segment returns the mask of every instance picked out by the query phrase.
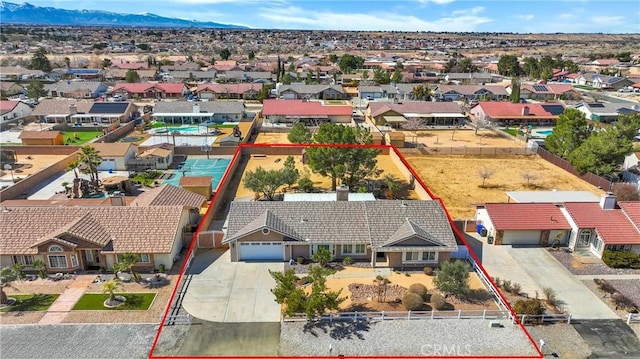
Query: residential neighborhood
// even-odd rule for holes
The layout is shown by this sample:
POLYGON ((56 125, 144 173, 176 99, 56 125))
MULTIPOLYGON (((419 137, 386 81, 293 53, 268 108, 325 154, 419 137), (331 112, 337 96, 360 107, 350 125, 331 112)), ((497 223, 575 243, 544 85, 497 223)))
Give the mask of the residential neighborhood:
MULTIPOLYGON (((638 34, 566 34, 560 36, 512 33, 222 29, 37 25, 3 25, 0 52, 0 340, 2 357, 45 356, 58 337, 81 344, 52 349, 51 358, 100 357, 162 358, 179 357, 407 357, 640 358, 640 51, 638 34), (84 336, 100 333, 95 348, 84 336)), ((19 6, 3 2, 3 12, 19 6)))

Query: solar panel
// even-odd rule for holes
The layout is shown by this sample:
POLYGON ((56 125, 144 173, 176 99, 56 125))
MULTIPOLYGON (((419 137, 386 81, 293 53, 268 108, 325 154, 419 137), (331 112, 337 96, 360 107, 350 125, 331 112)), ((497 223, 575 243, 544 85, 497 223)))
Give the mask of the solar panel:
POLYGON ((542 85, 533 85, 534 90, 537 91, 547 92, 548 90, 546 86, 542 85))
POLYGON ((590 104, 589 107, 596 108, 603 108, 605 107, 604 104, 600 103, 592 103, 594 104, 590 104))
POLYGON ((542 105, 542 106, 545 110, 546 111, 552 115, 559 115, 563 113, 564 111, 564 107, 561 105, 542 105))
POLYGON ((129 102, 114 103, 102 102, 98 102, 93 104, 93 105, 89 111, 89 113, 114 114, 124 113, 129 105, 129 102))

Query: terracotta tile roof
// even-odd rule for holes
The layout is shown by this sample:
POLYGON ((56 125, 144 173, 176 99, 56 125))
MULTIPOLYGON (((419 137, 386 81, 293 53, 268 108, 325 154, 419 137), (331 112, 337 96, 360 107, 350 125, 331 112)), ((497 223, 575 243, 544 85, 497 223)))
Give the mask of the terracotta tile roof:
POLYGON ((636 228, 640 231, 640 201, 629 202, 624 201, 617 203, 627 217, 633 223, 636 228))
POLYGON ((54 139, 61 135, 61 131, 22 131, 20 135, 17 137, 20 139, 54 139))
POLYGON ((320 102, 316 101, 290 100, 275 100, 264 100, 262 112, 264 116, 278 115, 287 116, 351 116, 353 110, 351 106, 341 105, 324 105, 320 102))
MULTIPOLYGON (((488 116, 495 118, 505 118, 528 117, 534 118, 536 117, 557 118, 558 115, 554 115, 546 110, 544 106, 545 105, 528 103, 527 104, 517 103, 487 101, 489 102, 480 102, 476 107, 481 109, 488 116), (524 106, 529 108, 529 115, 524 115, 522 114, 524 106)), ((557 106, 563 106, 559 104, 553 104, 557 106)))
POLYGON ((16 107, 19 102, 20 101, 15 101, 3 100, 1 101, 0 102, 0 111, 3 113, 11 111, 16 107))
POLYGON ((145 151, 140 154, 140 157, 146 157, 153 156, 162 157, 164 158, 168 156, 174 152, 170 149, 160 148, 155 147, 157 148, 152 148, 145 151))
POLYGON ((101 157, 123 157, 129 152, 132 147, 135 148, 134 144, 122 142, 114 142, 112 143, 93 143, 89 145, 96 149, 101 157))
MULTIPOLYGON (((613 245, 620 244, 640 244, 640 232, 622 210, 618 209, 607 210, 603 210, 598 203, 566 203, 565 206, 569 214, 579 228, 584 229, 595 229, 598 234, 605 244, 613 245)), ((635 208, 635 205, 630 206, 635 208)))
POLYGON ((571 229, 570 225, 560 209, 555 205, 551 203, 487 203, 485 207, 495 229, 500 230, 534 230, 571 229))
MULTIPOLYGON (((47 235, 59 232, 61 228, 67 228, 77 236, 88 238, 98 238, 104 242, 105 235, 100 227, 109 235, 112 241, 107 247, 111 251, 117 253, 131 252, 136 253, 170 253, 175 239, 181 231, 179 226, 184 208, 180 206, 128 207, 121 206, 115 207, 74 207, 53 206, 49 207, 20 207, 4 208, 0 215, 0 255, 25 254, 36 254, 38 249, 31 247, 47 235)), ((61 240, 70 240, 66 238, 61 240)))
POLYGON ((179 185, 182 187, 192 187, 211 186, 212 180, 213 182, 213 177, 211 176, 202 176, 184 177, 184 176, 180 178, 179 185))
POLYGON ((154 89, 162 92, 176 94, 181 94, 185 88, 185 84, 181 83, 116 83, 112 91, 114 92, 125 91, 131 93, 143 93, 149 90, 154 89))
POLYGON ((171 185, 162 185, 146 192, 140 195, 135 201, 131 203, 131 206, 181 206, 199 209, 206 200, 205 196, 171 185))

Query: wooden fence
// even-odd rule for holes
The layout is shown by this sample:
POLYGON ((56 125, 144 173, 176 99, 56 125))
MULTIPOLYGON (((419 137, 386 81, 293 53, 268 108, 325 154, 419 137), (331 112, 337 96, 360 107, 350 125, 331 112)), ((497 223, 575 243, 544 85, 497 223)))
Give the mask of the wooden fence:
POLYGON ((419 144, 413 150, 409 148, 407 152, 413 152, 417 151, 421 154, 440 155, 466 155, 489 156, 518 155, 532 155, 536 154, 536 151, 530 148, 524 147, 494 147, 470 146, 448 147, 430 147, 419 144))
POLYGON ((593 185, 606 191, 611 191, 614 183, 604 178, 589 172, 583 175, 580 174, 567 160, 560 157, 541 147, 539 147, 537 152, 540 157, 551 163, 556 166, 561 168, 570 173, 588 182, 593 185))

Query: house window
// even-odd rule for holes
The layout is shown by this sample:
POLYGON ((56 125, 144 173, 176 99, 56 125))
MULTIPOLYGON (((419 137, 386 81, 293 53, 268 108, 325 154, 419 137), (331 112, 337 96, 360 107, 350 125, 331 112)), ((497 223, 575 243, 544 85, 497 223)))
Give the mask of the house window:
POLYGON ((355 254, 365 254, 366 250, 366 245, 364 244, 356 244, 355 247, 355 254))
POLYGON ((67 268, 67 265, 66 256, 62 255, 50 255, 48 256, 49 266, 51 268, 67 268))
POLYGON ((342 245, 342 253, 345 254, 352 254, 353 252, 353 245, 351 244, 346 244, 342 245))
POLYGON ((425 261, 435 261, 437 257, 437 256, 436 252, 422 252, 422 260, 425 261))
POLYGON ((366 245, 364 244, 345 244, 343 245, 342 246, 342 254, 362 255, 366 253, 366 245))
POLYGON ((438 256, 436 252, 405 252, 404 257, 404 262, 432 262, 437 261, 438 256))
POLYGON ((61 247, 57 245, 53 245, 49 247, 49 252, 63 252, 63 251, 62 247, 61 247))
POLYGON ((603 241, 599 238, 598 237, 595 243, 595 248, 599 253, 602 249, 603 245, 603 241))
POLYGON ((420 253, 421 252, 405 252, 405 256, 404 260, 407 262, 412 261, 419 261, 420 253))
POLYGON ((23 255, 23 264, 26 266, 33 266, 34 261, 33 256, 29 255, 25 255, 24 257, 23 255))
POLYGON ((78 259, 76 254, 75 253, 71 255, 71 263, 72 267, 77 267, 78 265, 78 259))
POLYGON ((607 249, 613 251, 630 251, 631 249, 631 245, 610 245, 612 246, 607 246, 607 249))
POLYGON ((139 263, 150 263, 150 255, 145 253, 141 254, 140 253, 140 258, 139 263))
POLYGON ((588 246, 589 243, 591 238, 592 232, 590 229, 585 229, 580 232, 580 238, 579 236, 578 246, 579 246, 583 247, 588 246))

